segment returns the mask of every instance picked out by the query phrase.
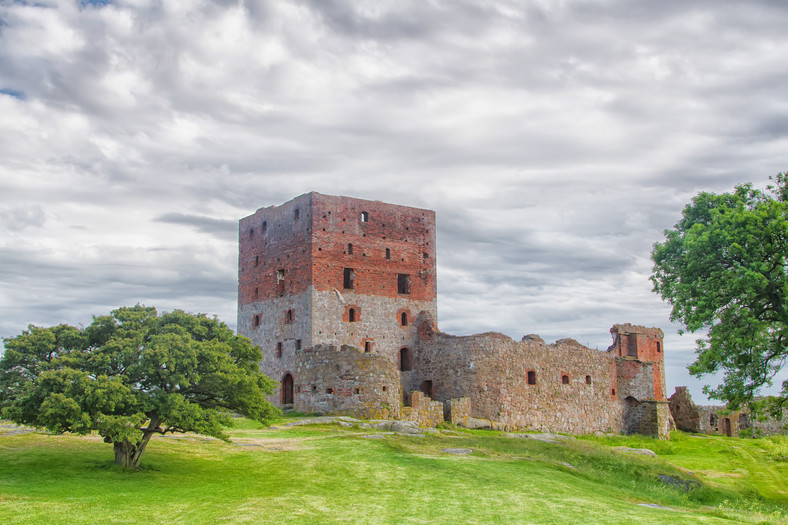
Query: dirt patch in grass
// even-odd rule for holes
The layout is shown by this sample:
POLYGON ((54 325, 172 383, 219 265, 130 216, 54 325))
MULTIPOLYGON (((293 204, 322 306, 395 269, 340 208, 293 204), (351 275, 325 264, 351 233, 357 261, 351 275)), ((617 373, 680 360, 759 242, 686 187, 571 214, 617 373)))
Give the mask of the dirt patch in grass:
POLYGON ((740 473, 728 472, 722 472, 711 470, 696 470, 692 473, 700 474, 712 478, 740 478, 744 475, 740 473))

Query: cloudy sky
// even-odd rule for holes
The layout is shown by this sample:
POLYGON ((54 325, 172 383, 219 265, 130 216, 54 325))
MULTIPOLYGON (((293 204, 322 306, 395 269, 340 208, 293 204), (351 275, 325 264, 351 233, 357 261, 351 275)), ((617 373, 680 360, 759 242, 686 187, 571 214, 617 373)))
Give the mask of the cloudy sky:
POLYGON ((516 338, 536 332, 550 342, 566 336, 602 350, 610 344, 609 327, 619 321, 660 327, 666 332, 667 388, 688 383, 696 401, 703 400, 700 384, 684 370, 693 357, 694 336, 678 336, 667 305, 651 292, 649 251, 698 191, 724 192, 745 181, 763 187, 769 176, 788 169, 788 5, 783 1, 522 0, 518 1, 157 0, 0 0, 0 337, 18 335, 27 325, 88 324, 92 315, 135 303, 213 314, 235 327, 238 218, 311 190, 435 209, 438 222, 439 326, 456 335, 496 330, 516 338))

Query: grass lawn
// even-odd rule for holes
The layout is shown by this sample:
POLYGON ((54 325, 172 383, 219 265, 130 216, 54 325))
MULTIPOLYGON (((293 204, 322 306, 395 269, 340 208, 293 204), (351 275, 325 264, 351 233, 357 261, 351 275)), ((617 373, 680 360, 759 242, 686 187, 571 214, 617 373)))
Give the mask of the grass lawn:
POLYGON ((142 461, 144 470, 129 473, 112 467, 112 448, 96 437, 53 436, 44 434, 0 435, 0 523, 148 523, 585 523, 788 523, 786 438, 745 440, 717 437, 701 438, 677 434, 671 443, 628 437, 576 439, 557 444, 505 437, 496 432, 464 432, 422 437, 387 435, 382 439, 364 438, 374 432, 326 425, 260 429, 256 423, 243 420, 232 432, 234 444, 189 435, 180 439, 153 438, 142 461), (702 482, 703 487, 689 492, 660 483, 657 474, 702 482), (614 452, 610 447, 620 445, 650 448, 659 454, 658 459, 614 452), (471 448, 472 455, 455 455, 440 451, 446 448, 471 448), (658 504, 671 509, 643 507, 640 503, 658 504))

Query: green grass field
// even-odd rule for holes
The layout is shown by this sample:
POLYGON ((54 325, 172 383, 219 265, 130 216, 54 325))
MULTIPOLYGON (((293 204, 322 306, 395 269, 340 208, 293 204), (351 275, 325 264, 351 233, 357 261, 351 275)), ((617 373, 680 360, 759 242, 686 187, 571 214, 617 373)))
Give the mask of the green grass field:
POLYGON ((101 523, 557 523, 788 523, 788 437, 753 440, 691 436, 677 432, 669 443, 638 437, 581 438, 556 444, 506 437, 497 432, 459 432, 423 437, 387 435, 381 440, 362 437, 375 432, 329 425, 261 428, 245 419, 232 431, 233 445, 188 434, 177 439, 153 438, 142 461, 144 469, 132 473, 112 467, 112 448, 97 437, 55 436, 37 433, 0 436, 0 523, 101 523), (686 492, 659 481, 658 474, 700 482, 702 487, 686 492), (614 452, 611 447, 621 445, 655 450, 657 458, 614 452), (460 456, 440 451, 446 448, 471 448, 474 453, 460 456), (641 503, 657 504, 670 509, 646 507, 641 503))

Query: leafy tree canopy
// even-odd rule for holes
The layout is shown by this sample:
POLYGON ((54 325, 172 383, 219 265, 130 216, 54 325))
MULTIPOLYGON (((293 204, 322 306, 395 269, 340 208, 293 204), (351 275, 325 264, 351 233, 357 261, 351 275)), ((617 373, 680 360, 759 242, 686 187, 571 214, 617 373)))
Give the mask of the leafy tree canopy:
POLYGON ((116 309, 107 316, 95 317, 90 325, 82 329, 66 325, 44 328, 32 326, 20 335, 4 340, 6 349, 0 361, 0 404, 2 416, 18 423, 47 429, 57 433, 67 432, 85 434, 95 430, 114 447, 116 464, 136 468, 152 435, 191 431, 228 440, 222 428, 231 425, 230 410, 263 422, 278 411, 265 399, 274 389, 276 383, 259 372, 260 350, 247 338, 235 335, 225 324, 201 314, 194 315, 178 310, 158 316, 155 308, 138 305, 116 309))
MULTIPOLYGON (((724 372, 723 383, 715 389, 707 386, 703 389, 710 397, 726 400, 732 408, 746 403, 751 405, 761 387, 772 384, 773 377, 785 364, 788 357, 788 278, 786 263, 788 252, 788 188, 786 174, 778 174, 766 191, 756 189, 750 184, 736 186, 734 192, 725 194, 699 193, 684 210, 682 218, 673 229, 666 230, 664 242, 655 244, 652 253, 654 290, 672 305, 671 320, 680 321, 689 332, 706 330, 706 337, 697 341, 696 360, 688 369, 697 377, 718 372, 724 372)), ((770 408, 776 413, 788 397, 788 381, 784 381, 780 395, 770 408)))

